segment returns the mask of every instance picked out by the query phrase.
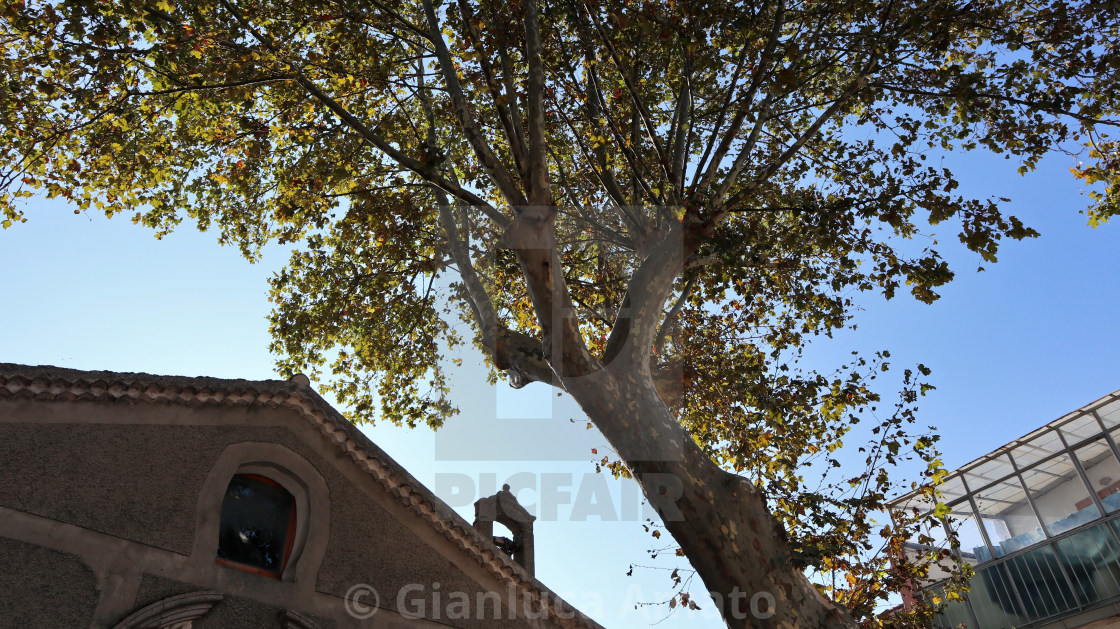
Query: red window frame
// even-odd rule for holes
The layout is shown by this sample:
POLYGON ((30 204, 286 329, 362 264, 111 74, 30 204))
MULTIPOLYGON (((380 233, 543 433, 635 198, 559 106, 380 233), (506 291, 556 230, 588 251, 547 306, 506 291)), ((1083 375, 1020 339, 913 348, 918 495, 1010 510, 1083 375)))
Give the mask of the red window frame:
MULTIPOLYGON (((279 571, 272 571, 218 557, 215 557, 215 562, 221 565, 258 575, 281 580, 283 572, 286 568, 293 548, 296 525, 297 506, 293 497, 284 550, 279 571)), ((233 475, 240 476, 271 485, 279 488, 291 495, 286 488, 274 480, 258 474, 246 473, 233 475)), ((232 476, 230 482, 234 481, 232 476)))

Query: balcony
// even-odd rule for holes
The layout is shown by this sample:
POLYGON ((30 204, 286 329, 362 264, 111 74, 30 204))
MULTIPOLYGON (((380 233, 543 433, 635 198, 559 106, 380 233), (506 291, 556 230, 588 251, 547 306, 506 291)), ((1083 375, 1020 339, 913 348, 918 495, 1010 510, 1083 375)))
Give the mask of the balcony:
MULTIPOLYGON (((1120 519, 1113 518, 1076 531, 1066 536, 1047 541, 978 568, 965 601, 949 603, 938 617, 935 627, 947 629, 961 626, 980 629, 1010 627, 1021 629, 1045 626, 1055 621, 1120 600, 1120 543, 1116 540, 1120 531, 1120 519)), ((927 595, 942 595, 941 587, 935 584, 925 590, 927 595)))

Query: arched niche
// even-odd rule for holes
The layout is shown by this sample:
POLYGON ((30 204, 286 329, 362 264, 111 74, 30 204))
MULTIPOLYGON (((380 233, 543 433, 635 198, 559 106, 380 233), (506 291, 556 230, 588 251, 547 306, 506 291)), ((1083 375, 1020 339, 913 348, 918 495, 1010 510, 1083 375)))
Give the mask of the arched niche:
POLYGON ((234 475, 250 475, 269 479, 291 494, 295 502, 295 528, 287 561, 279 578, 283 582, 296 584, 302 589, 313 589, 329 538, 330 518, 329 491, 323 478, 311 463, 295 452, 279 444, 262 442, 244 442, 231 445, 224 449, 211 469, 200 492, 196 514, 195 537, 190 561, 196 569, 236 569, 216 563, 223 499, 234 475))

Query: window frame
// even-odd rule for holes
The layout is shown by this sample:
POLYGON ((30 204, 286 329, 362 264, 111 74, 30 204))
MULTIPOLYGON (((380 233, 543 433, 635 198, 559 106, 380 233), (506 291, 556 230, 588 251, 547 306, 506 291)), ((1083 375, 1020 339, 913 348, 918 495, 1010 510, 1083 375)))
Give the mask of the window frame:
MULTIPOLYGON (((286 492, 291 498, 291 504, 288 523, 285 538, 284 548, 282 552, 279 570, 274 571, 243 563, 217 556, 217 549, 214 559, 218 564, 246 572, 280 580, 289 564, 294 546, 298 524, 298 502, 295 495, 283 485, 275 480, 259 473, 238 471, 230 477, 227 489, 234 481, 239 476, 267 484, 278 488, 286 492)), ((219 535, 221 530, 221 510, 219 510, 219 535)), ((218 550, 222 547, 219 539, 218 550)))
MULTIPOLYGON (((196 574, 213 574, 216 569, 223 572, 222 579, 231 579, 248 587, 252 583, 261 584, 260 575, 233 568, 226 570, 215 561, 218 546, 222 503, 230 481, 236 474, 253 474, 266 477, 280 485, 295 498, 296 523, 291 550, 278 582, 286 584, 297 584, 300 589, 314 589, 330 536, 331 520, 330 492, 320 471, 308 459, 285 446, 274 442, 245 441, 230 444, 218 455, 198 495, 195 519, 194 538, 187 569, 196 574)), ((277 579, 267 579, 272 583, 277 583, 277 579)))

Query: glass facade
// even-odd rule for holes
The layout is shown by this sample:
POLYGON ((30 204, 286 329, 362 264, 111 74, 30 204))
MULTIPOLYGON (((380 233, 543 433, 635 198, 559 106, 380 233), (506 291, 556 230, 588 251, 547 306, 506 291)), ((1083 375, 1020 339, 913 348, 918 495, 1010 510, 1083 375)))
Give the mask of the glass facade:
MULTIPOLYGON (((950 512, 941 524, 958 535, 960 558, 974 567, 975 575, 965 599, 947 604, 935 626, 983 629, 1042 627, 1074 614, 1120 601, 1120 431, 1120 391, 1033 432, 950 474, 941 488, 942 497, 950 512)), ((906 547, 909 553, 944 546, 945 532, 929 531, 906 547)), ((930 583, 917 584, 927 596, 939 596, 943 591, 936 581, 947 574, 931 568, 930 583)), ((891 503, 894 510, 930 509, 916 497, 905 496, 891 503)))

